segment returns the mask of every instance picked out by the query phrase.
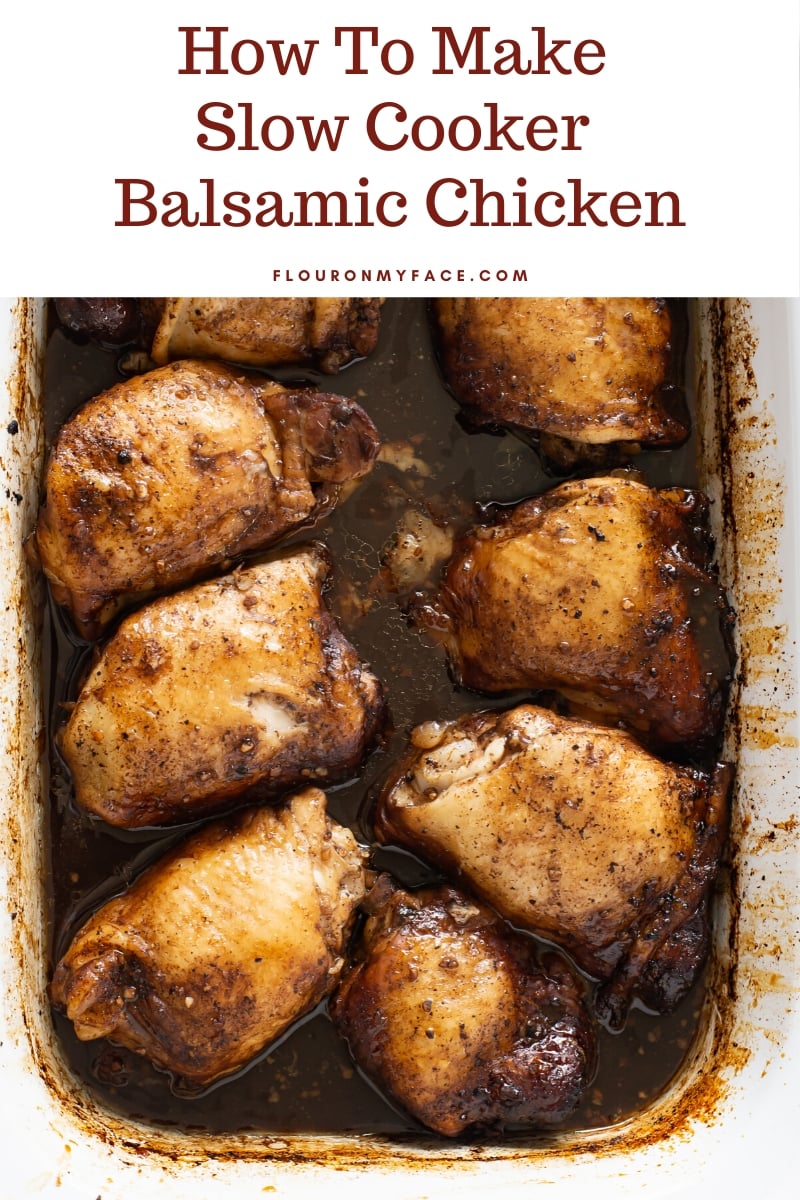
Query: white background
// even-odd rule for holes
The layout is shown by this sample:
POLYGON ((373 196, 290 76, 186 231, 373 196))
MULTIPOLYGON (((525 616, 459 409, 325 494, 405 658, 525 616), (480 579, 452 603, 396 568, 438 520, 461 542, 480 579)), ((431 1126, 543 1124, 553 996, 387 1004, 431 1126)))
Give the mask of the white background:
POLYGON ((38 3, 30 1, 1 16, 4 180, 0 202, 0 285, 7 294, 343 294, 364 292, 360 283, 297 282, 301 270, 404 269, 410 274, 380 284, 381 295, 430 294, 423 271, 464 271, 463 282, 448 281, 450 293, 761 295, 800 294, 798 80, 798 8, 796 0, 765 0, 747 8, 715 0, 673 0, 667 5, 624 0, 524 3, 503 0, 378 5, 364 2, 270 4, 239 0, 38 3), (152 180, 158 200, 167 191, 184 190, 195 209, 205 194, 198 180, 213 176, 218 193, 277 191, 291 204, 295 190, 357 191, 360 176, 368 177, 370 195, 397 189, 408 196, 408 220, 401 228, 227 228, 115 227, 122 211, 117 176, 152 180), (588 191, 677 191, 685 227, 482 228, 436 226, 425 213, 425 190, 443 176, 485 179, 487 187, 510 193, 523 175, 531 193, 566 189, 569 177, 580 177, 588 191), (402 150, 389 153, 370 147, 364 128, 365 113, 382 100, 402 103, 411 115, 481 115, 493 100, 504 114, 589 115, 581 152, 402 150), (544 25, 548 38, 602 41, 607 61, 600 75, 433 75, 436 25, 452 25, 463 41, 472 25, 490 26, 487 44, 515 38, 529 56, 536 47, 531 25, 544 25), (259 122, 272 114, 349 117, 338 152, 292 149, 210 153, 197 146, 199 105, 214 101, 252 103, 259 122), (279 73, 268 63, 258 75, 180 76, 185 50, 180 26, 227 25, 224 42, 318 39, 307 76, 279 73), (402 37, 415 48, 415 66, 404 76, 387 75, 372 52, 367 76, 346 75, 350 55, 333 44, 336 25, 377 25, 381 42, 402 37), (525 269, 527 284, 497 281, 496 272, 525 269), (496 276, 481 282, 481 268, 496 276))

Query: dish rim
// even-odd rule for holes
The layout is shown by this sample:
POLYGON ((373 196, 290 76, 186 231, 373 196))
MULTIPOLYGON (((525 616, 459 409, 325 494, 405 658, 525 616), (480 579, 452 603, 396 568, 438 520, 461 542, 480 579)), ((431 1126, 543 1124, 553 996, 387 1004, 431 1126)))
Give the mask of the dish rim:
POLYGON ((456 1145, 369 1136, 209 1135, 162 1132, 105 1113, 75 1085, 52 1037, 44 988, 44 908, 37 881, 46 848, 41 818, 44 776, 38 752, 43 729, 34 680, 41 589, 20 549, 35 517, 44 441, 38 402, 43 348, 43 300, 5 301, 1 312, 6 444, 2 457, 9 501, 0 546, 10 569, 2 573, 0 599, 13 620, 4 631, 2 701, 14 719, 4 722, 0 780, 3 796, 2 877, 12 904, 3 916, 0 1027, 6 1162, 21 1196, 47 1178, 82 1195, 163 1184, 169 1198, 197 1185, 197 1171, 224 1194, 261 1191, 271 1179, 285 1195, 301 1194, 312 1178, 321 1185, 338 1178, 360 1188, 380 1171, 391 1194, 403 1194, 411 1176, 415 1190, 443 1196, 475 1179, 499 1191, 545 1180, 558 1186, 558 1200, 576 1197, 589 1180, 603 1195, 628 1196, 667 1171, 669 1195, 697 1196, 710 1180, 737 1196, 757 1185, 763 1194, 780 1196, 792 1143, 792 1117, 800 1107, 800 1055, 800 864, 794 836, 798 807, 796 695, 800 670, 795 644, 799 568, 793 538, 800 501, 789 464, 800 460, 800 435, 792 404, 800 371, 800 300, 695 300, 696 375, 701 408, 701 484, 711 497, 721 568, 739 618, 736 635, 745 652, 733 732, 740 742, 734 825, 737 847, 730 904, 718 904, 714 952, 702 1032, 674 1083, 646 1112, 599 1131, 545 1135, 508 1145, 456 1145), (727 1132, 745 1129, 760 1147, 756 1157, 727 1132), (25 1150, 25 1131, 36 1134, 42 1151, 34 1164, 25 1150))

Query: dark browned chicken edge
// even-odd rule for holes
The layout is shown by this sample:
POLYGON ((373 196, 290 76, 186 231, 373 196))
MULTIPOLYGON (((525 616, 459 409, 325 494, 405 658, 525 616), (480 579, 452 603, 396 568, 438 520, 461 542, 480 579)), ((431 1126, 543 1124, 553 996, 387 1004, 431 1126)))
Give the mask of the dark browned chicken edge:
MULTIPOLYGON (((722 906, 729 909, 719 931, 730 953, 716 953, 712 959, 707 1002, 700 1041, 694 1046, 670 1096, 656 1103, 652 1110, 616 1129, 526 1140, 524 1144, 479 1149, 443 1146, 438 1140, 416 1139, 405 1145, 402 1140, 292 1137, 208 1137, 193 1134, 171 1135, 112 1117, 78 1092, 51 1043, 41 1010, 28 992, 25 996, 26 1028, 33 1057, 44 1081, 74 1123, 76 1135, 96 1139, 133 1164, 142 1153, 163 1166, 165 1181, 178 1165, 205 1164, 212 1172, 227 1161, 265 1161, 288 1166, 324 1162, 339 1169, 381 1168, 426 1169, 431 1166, 469 1172, 476 1161, 520 1159, 530 1163, 554 1153, 570 1156, 615 1155, 622 1149, 629 1153, 669 1138, 689 1138, 697 1122, 714 1122, 728 1094, 725 1071, 734 1071, 746 1061, 747 1051, 731 1044, 732 1001, 737 991, 735 952, 736 947, 737 875, 735 847, 733 863, 722 906)), ((711 306, 718 378, 735 380, 754 346, 745 322, 732 320, 722 301, 711 306)), ((725 526, 735 532, 735 477, 724 427, 737 392, 721 388, 717 421, 722 443, 722 472, 726 498, 725 526)), ((37 420, 30 407, 39 384, 26 362, 23 344, 22 365, 15 383, 17 409, 21 420, 37 420)), ((10 798, 18 814, 11 822, 21 843, 23 826, 34 815, 30 803, 37 793, 29 777, 10 798)), ((20 315, 23 339, 30 347, 29 363, 37 364, 34 306, 21 306, 20 315)), ((14 734, 19 739, 29 739, 33 726, 32 701, 24 699, 17 711, 14 734)), ((29 958, 28 934, 21 920, 15 927, 14 944, 19 967, 29 958)), ((10 903, 19 908, 24 890, 22 873, 18 873, 10 903)), ((730 740, 737 744, 742 731, 734 702, 730 740)), ((31 597, 20 596, 18 603, 23 620, 31 618, 31 597)))

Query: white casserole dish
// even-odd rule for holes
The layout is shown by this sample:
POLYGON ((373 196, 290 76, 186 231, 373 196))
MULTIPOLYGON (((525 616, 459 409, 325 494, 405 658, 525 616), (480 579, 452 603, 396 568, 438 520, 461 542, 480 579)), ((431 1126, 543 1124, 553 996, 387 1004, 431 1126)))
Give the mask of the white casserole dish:
POLYGON ((795 539, 799 491, 788 470, 800 457, 796 404, 800 374, 800 301, 695 301, 695 353, 700 408, 700 482, 712 498, 721 570, 738 616, 740 672, 727 753, 738 761, 733 823, 734 871, 720 905, 703 1030, 672 1088, 642 1115, 597 1133, 568 1134, 508 1147, 394 1144, 377 1138, 234 1136, 212 1137, 144 1128, 106 1113, 74 1083, 53 1040, 45 991, 44 809, 43 738, 39 695, 38 646, 41 585, 26 563, 21 544, 35 518, 43 450, 43 426, 39 400, 44 305, 37 301, 5 301, 0 314, 4 504, 0 535, 3 624, 0 872, 9 903, 0 918, 3 947, 0 965, 0 1090, 4 1180, 0 1192, 15 1197, 145 1197, 158 1185, 162 1197, 303 1196, 318 1188, 342 1188, 351 1197, 373 1195, 377 1186, 386 1197, 515 1194, 532 1185, 550 1183, 554 1200, 593 1196, 733 1196, 789 1197, 796 1191, 793 1142, 800 1103, 800 876, 796 693, 799 572, 795 539))

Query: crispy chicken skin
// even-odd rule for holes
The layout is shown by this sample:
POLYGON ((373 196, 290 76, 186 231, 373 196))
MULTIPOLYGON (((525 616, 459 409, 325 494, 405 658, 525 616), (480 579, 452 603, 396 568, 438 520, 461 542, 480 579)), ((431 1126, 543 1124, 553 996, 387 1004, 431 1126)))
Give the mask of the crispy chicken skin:
POLYGON ((60 431, 47 466, 44 500, 34 540, 57 602, 69 604, 78 630, 86 637, 95 637, 123 605, 188 582, 234 556, 265 547, 309 520, 335 499, 338 485, 368 473, 380 447, 374 424, 357 404, 336 395, 290 390, 265 379, 210 362, 182 361, 123 382, 85 404, 60 431))
POLYGON ((239 1069, 329 993, 337 980, 356 907, 364 895, 363 853, 350 832, 326 817, 324 793, 312 787, 296 795, 281 809, 247 809, 231 818, 206 825, 151 867, 124 893, 103 905, 81 928, 56 967, 51 986, 51 999, 72 1021, 82 1041, 104 1037, 144 1055, 191 1087, 202 1088, 239 1069))
POLYGON ((323 602, 322 587, 329 566, 321 546, 310 546, 153 602, 123 621, 102 652, 81 691, 60 738, 61 750, 73 776, 77 804, 112 824, 129 828, 184 821, 231 806, 247 791, 253 799, 271 798, 305 782, 332 782, 353 774, 383 721, 384 705, 380 684, 343 635, 323 602))
POLYGON ((377 344, 381 301, 376 299, 330 298, 170 298, 165 301, 162 316, 153 340, 151 354, 157 364, 188 356, 221 358, 240 363, 262 367, 296 363, 312 363, 326 373, 334 374, 353 360, 370 354, 377 344))
POLYGON ((449 886, 411 893, 392 889, 383 876, 366 902, 371 912, 364 929, 355 967, 344 976, 329 1006, 335 1024, 348 1041, 354 1060, 377 1085, 421 1122, 439 1134, 451 1137, 486 1129, 547 1127, 559 1123, 571 1112, 594 1073, 595 1037, 583 1005, 581 985, 562 959, 551 953, 538 962, 531 942, 507 928, 489 909, 449 886))
POLYGON ((415 619, 444 642, 457 680, 469 688, 492 693, 524 689, 558 689, 576 704, 632 726, 654 746, 689 749, 715 742, 724 717, 730 671, 727 631, 730 615, 723 593, 711 573, 711 546, 706 527, 707 503, 701 495, 681 489, 653 490, 629 477, 606 477, 566 483, 503 513, 495 525, 476 528, 463 537, 445 570, 437 599, 431 604, 418 604, 415 619))
POLYGON ((433 306, 442 369, 447 383, 472 426, 503 426, 542 440, 542 448, 556 465, 569 469, 582 459, 610 463, 609 449, 674 446, 684 441, 689 430, 685 401, 676 389, 667 387, 672 335, 670 314, 663 301, 646 298, 455 298, 435 300, 433 306))
POLYGON ((708 948, 707 904, 724 845, 728 823, 729 768, 719 765, 713 775, 660 762, 623 731, 564 718, 529 704, 502 713, 486 712, 416 728, 410 749, 378 799, 374 825, 378 841, 403 845, 465 884, 515 925, 562 945, 586 972, 605 983, 597 1001, 600 1013, 614 1025, 620 1024, 632 995, 641 995, 651 1007, 668 1012, 690 988, 708 948))

